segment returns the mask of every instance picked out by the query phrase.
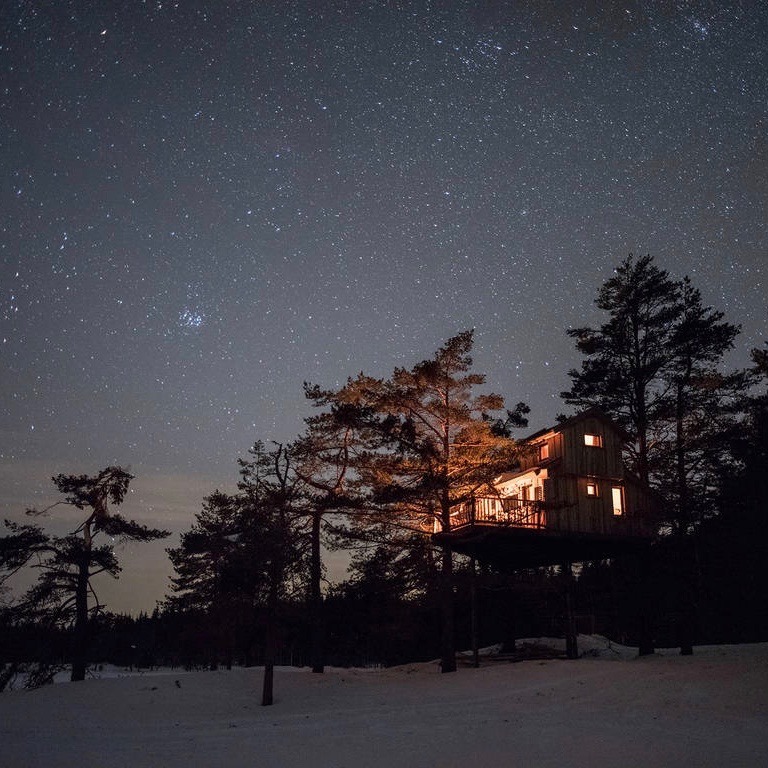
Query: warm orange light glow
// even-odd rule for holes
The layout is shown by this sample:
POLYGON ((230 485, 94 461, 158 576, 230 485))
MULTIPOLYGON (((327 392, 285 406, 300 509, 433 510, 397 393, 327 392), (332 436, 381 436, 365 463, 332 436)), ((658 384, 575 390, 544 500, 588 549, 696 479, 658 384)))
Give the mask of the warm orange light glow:
POLYGON ((598 496, 598 486, 596 482, 592 481, 588 481, 586 487, 587 496, 594 497, 598 496))
POLYGON ((619 516, 623 514, 624 510, 623 492, 621 487, 612 487, 612 495, 613 513, 615 516, 619 516))
POLYGON ((539 459, 542 461, 549 458, 549 443, 544 443, 539 446, 539 459))
POLYGON ((593 434, 584 434, 584 443, 586 446, 597 447, 602 447, 603 443, 602 436, 593 434))

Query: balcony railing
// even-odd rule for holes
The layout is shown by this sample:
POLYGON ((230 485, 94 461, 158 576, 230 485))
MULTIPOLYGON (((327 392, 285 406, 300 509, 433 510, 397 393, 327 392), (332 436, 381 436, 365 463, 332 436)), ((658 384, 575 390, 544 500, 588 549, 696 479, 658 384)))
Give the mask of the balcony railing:
POLYGON ((451 527, 456 528, 478 524, 541 529, 546 527, 546 516, 542 501, 526 500, 511 498, 476 497, 456 505, 451 510, 451 527))

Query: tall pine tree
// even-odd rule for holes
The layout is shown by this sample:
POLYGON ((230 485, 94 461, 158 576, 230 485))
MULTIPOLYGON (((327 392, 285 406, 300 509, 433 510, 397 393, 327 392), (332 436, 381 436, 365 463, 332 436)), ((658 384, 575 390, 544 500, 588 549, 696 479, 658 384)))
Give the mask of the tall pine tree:
POLYGON ((680 313, 674 324, 670 342, 670 366, 665 367, 663 380, 668 389, 668 406, 659 418, 669 423, 669 427, 659 445, 659 453, 667 458, 659 467, 655 480, 665 499, 665 521, 674 537, 675 591, 677 596, 678 638, 683 655, 693 654, 693 641, 698 621, 699 574, 696 535, 701 521, 714 513, 720 480, 729 465, 728 448, 731 436, 738 425, 737 413, 740 406, 740 398, 746 384, 744 372, 726 374, 720 371, 723 356, 732 346, 740 328, 724 321, 724 314, 702 304, 700 293, 686 276, 680 284, 680 313))
POLYGON ((667 510, 665 517, 674 534, 683 535, 692 533, 697 523, 707 515, 714 513, 720 476, 729 463, 728 448, 731 437, 739 425, 738 416, 747 382, 745 371, 725 373, 721 369, 724 355, 731 349, 740 329, 724 320, 724 313, 703 305, 699 290, 693 287, 689 278, 685 277, 680 284, 680 311, 673 324, 669 344, 669 364, 664 366, 661 383, 666 393, 667 407, 660 411, 658 422, 670 424, 659 444, 659 451, 667 459, 658 469, 657 485, 664 491, 667 510))
POLYGON ((657 490, 663 499, 662 527, 673 539, 666 544, 676 564, 675 579, 679 617, 678 632, 683 653, 691 653, 695 618, 695 531, 700 521, 715 510, 716 493, 723 468, 727 465, 729 437, 738 424, 739 403, 748 378, 744 372, 722 373, 723 356, 730 350, 740 329, 724 320, 723 313, 703 305, 700 293, 687 278, 675 282, 647 256, 639 259, 629 256, 599 291, 596 305, 610 316, 599 329, 581 328, 568 331, 585 357, 580 370, 571 370, 572 388, 562 395, 568 403, 582 407, 598 406, 622 425, 630 436, 628 465, 644 482, 657 490))
POLYGON ((266 589, 265 666, 262 691, 262 706, 273 705, 274 670, 277 656, 281 605, 284 599, 303 587, 306 576, 306 537, 302 530, 302 521, 306 519, 305 500, 302 482, 295 472, 292 446, 276 443, 269 450, 258 441, 249 452, 249 459, 239 460, 241 480, 238 484, 247 515, 260 533, 258 543, 260 563, 266 589))
MULTIPOLYGON (((367 490, 367 511, 354 517, 357 534, 381 541, 400 542, 404 548, 414 531, 423 535, 451 530, 451 508, 478 493, 492 493, 492 479, 516 464, 519 448, 505 435, 498 419, 492 417, 503 409, 503 398, 494 394, 475 394, 476 388, 485 384, 485 376, 472 372, 473 331, 466 331, 448 340, 433 356, 409 369, 397 368, 388 380, 379 380, 360 375, 337 394, 337 400, 364 410, 367 415, 362 421, 368 450, 361 453, 354 465, 360 487, 367 490)), ((453 557, 448 543, 439 547, 441 638, 441 668, 444 673, 456 670, 453 607, 453 557)), ((525 407, 521 405, 508 418, 520 423, 525 407)))
POLYGON ((49 539, 46 556, 35 566, 41 570, 38 581, 28 592, 26 602, 31 611, 37 609, 40 615, 59 624, 73 627, 71 681, 84 681, 87 666, 89 646, 89 618, 102 609, 92 579, 103 572, 117 579, 121 568, 113 546, 121 542, 145 542, 169 536, 169 531, 153 529, 123 517, 110 509, 110 504, 117 506, 123 501, 133 476, 119 466, 109 466, 94 476, 58 474, 52 481, 65 498, 45 510, 29 510, 27 514, 42 515, 60 503, 86 512, 85 517, 72 534, 49 539), (98 544, 99 535, 110 537, 111 543, 98 544))
POLYGON ((630 436, 629 451, 630 467, 645 484, 649 482, 654 460, 655 431, 659 415, 665 407, 666 387, 663 383, 663 377, 672 364, 670 353, 670 342, 673 326, 681 310, 678 286, 665 271, 655 265, 651 256, 636 258, 631 255, 615 269, 615 275, 600 288, 596 301, 597 307, 608 314, 608 320, 596 329, 584 327, 567 330, 568 335, 576 340, 576 347, 585 356, 580 370, 570 370, 572 385, 570 390, 561 394, 566 402, 579 408, 598 407, 613 418, 630 436))
POLYGON ((355 466, 360 452, 365 446, 362 436, 363 423, 367 415, 365 411, 342 400, 335 392, 305 383, 305 395, 320 412, 305 419, 306 430, 291 446, 294 459, 294 472, 303 484, 303 493, 306 499, 305 509, 309 526, 310 548, 308 590, 308 599, 311 622, 311 666, 314 673, 323 673, 325 651, 322 582, 323 573, 322 552, 324 527, 328 527, 328 518, 360 507, 355 490, 355 466))

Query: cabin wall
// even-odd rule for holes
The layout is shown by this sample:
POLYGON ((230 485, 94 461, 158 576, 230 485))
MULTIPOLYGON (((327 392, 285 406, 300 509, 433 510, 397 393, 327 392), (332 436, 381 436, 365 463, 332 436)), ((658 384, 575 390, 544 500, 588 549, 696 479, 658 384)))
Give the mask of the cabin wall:
POLYGON ((560 475, 549 479, 545 484, 545 494, 547 514, 547 527, 553 530, 605 534, 609 534, 615 529, 616 517, 613 513, 611 489, 616 483, 598 484, 598 496, 587 495, 587 478, 575 475, 564 476, 560 475))
POLYGON ((548 526, 554 530, 595 533, 607 535, 613 533, 627 514, 627 499, 624 493, 624 514, 620 516, 614 514, 612 488, 623 487, 622 441, 618 432, 601 419, 582 419, 564 428, 553 442, 559 461, 550 473, 551 477, 545 487, 545 498, 548 503, 548 526), (598 436, 601 442, 598 446, 585 444, 585 434, 598 436), (588 493, 588 483, 594 484, 595 494, 588 493))
POLYGON ((625 483, 625 492, 627 524, 634 532, 651 534, 655 528, 655 522, 659 519, 660 513, 659 502, 655 495, 645 488, 637 481, 629 481, 625 483))
POLYGON ((562 436, 558 433, 550 432, 534 440, 532 444, 532 450, 521 458, 520 467, 522 472, 523 471, 540 466, 545 466, 562 457, 562 436), (548 456, 542 459, 540 451, 543 445, 548 446, 548 456))
POLYGON ((533 500, 543 499, 547 530, 608 535, 644 529, 651 510, 649 494, 629 478, 625 481, 622 456, 623 448, 623 434, 613 425, 601 417, 585 417, 540 435, 531 442, 535 449, 522 461, 522 470, 506 477, 497 485, 501 495, 533 500), (622 488, 622 514, 614 514, 613 488, 622 488), (594 435, 596 444, 586 444, 584 435, 594 435), (541 445, 547 445, 547 456, 542 456, 541 445))
POLYGON ((596 419, 584 419, 564 429, 559 436, 562 440, 560 455, 563 459, 561 464, 563 473, 619 478, 623 476, 622 451, 622 441, 617 431, 609 427, 604 420, 596 419), (584 434, 598 435, 602 440, 602 447, 585 445, 584 434))

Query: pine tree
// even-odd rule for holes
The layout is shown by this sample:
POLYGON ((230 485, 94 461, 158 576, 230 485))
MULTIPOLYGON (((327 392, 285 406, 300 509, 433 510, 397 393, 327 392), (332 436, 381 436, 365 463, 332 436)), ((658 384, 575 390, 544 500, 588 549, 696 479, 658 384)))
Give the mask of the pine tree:
POLYGON ((194 524, 189 531, 182 533, 179 546, 167 550, 174 572, 171 581, 172 594, 165 601, 165 609, 179 614, 206 638, 209 665, 217 664, 222 653, 229 668, 238 641, 243 641, 248 648, 248 638, 243 636, 253 624, 256 607, 261 604, 265 585, 258 566, 257 554, 249 543, 258 539, 258 532, 252 531, 252 520, 246 516, 241 497, 236 494, 228 494, 217 490, 204 499, 201 511, 196 514, 194 524))
POLYGON ((302 589, 306 576, 306 538, 301 528, 306 515, 306 501, 301 480, 296 474, 291 446, 275 443, 270 451, 262 443, 257 442, 249 452, 249 459, 239 460, 241 479, 238 486, 242 495, 246 513, 260 533, 258 541, 259 551, 258 555, 266 589, 265 666, 261 704, 266 707, 273 704, 274 670, 276 660, 281 601, 287 596, 302 589))
POLYGON ((304 383, 305 395, 315 408, 324 410, 305 419, 306 430, 291 446, 294 463, 294 471, 303 484, 303 491, 307 501, 306 510, 309 526, 310 547, 309 588, 308 600, 311 620, 311 665, 313 673, 322 673, 324 669, 324 629, 322 585, 323 569, 322 559, 323 527, 328 516, 340 514, 358 505, 355 499, 353 467, 362 444, 360 428, 364 414, 355 407, 339 400, 335 393, 304 383))
POLYGON ((171 578, 172 595, 166 600, 165 608, 181 612, 198 612, 210 614, 215 608, 236 600, 232 582, 228 575, 232 567, 233 554, 242 531, 242 506, 236 496, 223 493, 217 490, 204 499, 202 509, 195 517, 195 522, 189 531, 182 533, 179 547, 166 549, 175 573, 171 578))
POLYGON ((29 510, 28 514, 41 515, 61 503, 87 512, 86 517, 74 532, 67 536, 50 538, 47 555, 36 566, 42 571, 37 583, 28 592, 25 602, 28 609, 57 624, 73 626, 72 656, 72 682, 85 679, 89 643, 88 630, 90 617, 101 609, 92 581, 94 576, 105 572, 116 579, 121 569, 114 548, 115 544, 128 541, 146 542, 169 536, 169 531, 153 529, 122 517, 109 509, 109 504, 118 505, 122 503, 133 476, 119 466, 109 466, 94 476, 58 474, 52 481, 65 498, 43 511, 29 510), (95 540, 102 534, 111 538, 111 543, 98 545, 95 540))
POLYGON ((729 446, 735 462, 721 478, 719 490, 719 517, 702 521, 702 557, 707 589, 712 596, 712 621, 719 625, 720 636, 730 641, 751 642, 768 640, 768 615, 765 610, 768 593, 768 576, 765 566, 768 555, 768 535, 765 524, 765 511, 768 494, 768 353, 768 342, 765 348, 752 350, 753 367, 750 372, 755 389, 744 397, 745 417, 739 428, 731 433, 729 446))
MULTIPOLYGON (((475 388, 484 385, 485 377, 472 371, 473 331, 466 331, 448 340, 433 356, 410 369, 398 368, 387 381, 359 375, 337 394, 337 402, 345 402, 367 412, 361 427, 367 447, 354 464, 360 487, 367 489, 367 512, 356 515, 354 527, 359 536, 404 545, 413 531, 422 534, 451 531, 451 508, 478 493, 492 493, 492 480, 517 463, 518 447, 505 435, 500 421, 492 416, 503 409, 503 398, 494 394, 474 394, 475 388)), ((445 673, 456 670, 453 610, 453 558, 449 543, 440 544, 441 668, 445 673)), ((526 407, 521 406, 509 418, 518 421, 526 407)))
MULTIPOLYGON (((581 328, 568 331, 586 357, 580 370, 571 370, 572 389, 562 394, 568 403, 580 406, 599 406, 630 434, 629 466, 644 483, 656 489, 664 500, 662 528, 674 538, 667 546, 675 554, 681 646, 684 653, 692 653, 695 589, 695 530, 702 519, 714 513, 719 477, 728 463, 729 437, 738 426, 739 407, 748 376, 743 372, 722 373, 723 356, 731 348, 740 328, 725 321, 723 313, 702 305, 701 295, 688 278, 674 282, 667 273, 655 266, 650 255, 637 260, 631 255, 617 268, 616 273, 598 292, 597 306, 609 313, 609 320, 598 329, 581 328)), ((642 650, 651 648, 646 637, 642 650)))
POLYGON ((746 380, 743 372, 725 374, 718 370, 724 355, 732 346, 740 328, 724 321, 724 314, 702 304, 700 293, 686 276, 680 284, 680 314, 675 322, 670 340, 670 365, 665 370, 664 380, 669 392, 667 412, 660 414, 661 419, 671 422, 667 439, 660 441, 659 452, 669 458, 660 467, 656 481, 665 498, 665 520, 675 538, 679 626, 679 637, 682 655, 693 654, 693 636, 697 619, 696 602, 698 575, 696 548, 696 535, 700 521, 714 513, 719 479, 729 465, 728 447, 731 435, 738 427, 737 414, 746 380))
POLYGON ((261 703, 268 705, 273 702, 274 668, 276 661, 282 605, 306 587, 309 536, 306 531, 308 499, 303 481, 296 471, 293 445, 275 443, 269 450, 262 442, 256 442, 245 459, 239 459, 240 475, 237 494, 225 494, 217 491, 207 497, 192 529, 181 536, 180 547, 168 550, 175 572, 172 582, 173 594, 165 601, 168 609, 197 614, 208 624, 213 623, 230 638, 240 628, 254 624, 257 616, 264 618, 265 650, 265 672, 261 703))
POLYGON ((715 493, 719 476, 729 463, 728 447, 731 436, 738 427, 738 415, 743 394, 747 386, 747 376, 742 370, 724 374, 720 369, 724 355, 730 350, 740 331, 739 327, 724 321, 724 313, 702 305, 700 293, 686 276, 680 284, 680 312, 673 325, 669 345, 670 364, 665 366, 662 381, 667 393, 667 407, 659 413, 659 423, 669 423, 668 436, 659 443, 659 452, 668 457, 658 472, 657 484, 664 493, 667 507, 666 520, 674 533, 683 536, 693 532, 697 522, 715 511, 715 493))
POLYGON ((45 552, 48 545, 48 537, 38 525, 23 525, 5 519, 4 524, 8 533, 0 538, 0 591, 4 588, 5 583, 26 565, 35 555, 45 552))
POLYGON ((680 312, 679 288, 666 271, 657 268, 651 256, 636 258, 632 254, 615 269, 615 276, 604 283, 595 302, 598 308, 608 313, 608 320, 596 330, 588 327, 569 329, 567 334, 576 340, 576 347, 585 357, 580 370, 571 370, 572 388, 561 394, 566 402, 579 408, 598 407, 613 418, 630 436, 630 467, 644 483, 648 484, 654 463, 653 437, 658 415, 665 407, 666 388, 662 383, 662 377, 671 365, 670 340, 674 323, 680 312))

